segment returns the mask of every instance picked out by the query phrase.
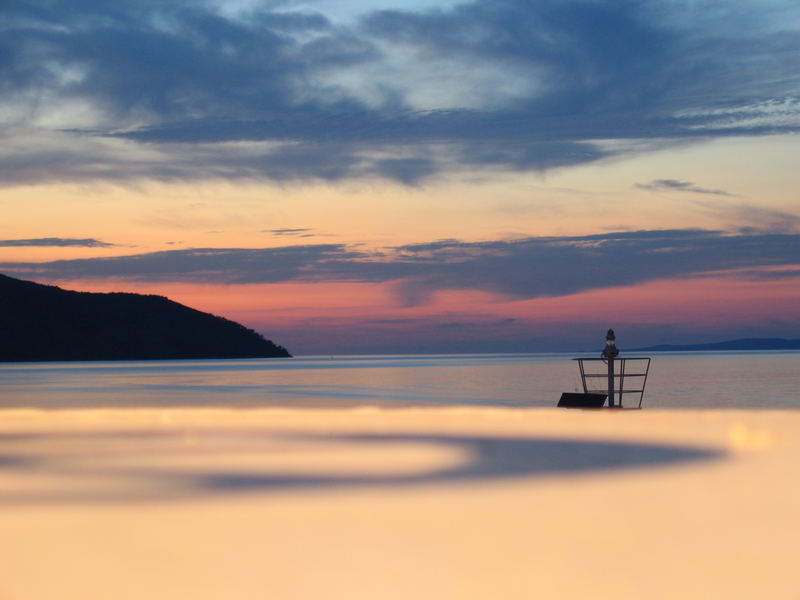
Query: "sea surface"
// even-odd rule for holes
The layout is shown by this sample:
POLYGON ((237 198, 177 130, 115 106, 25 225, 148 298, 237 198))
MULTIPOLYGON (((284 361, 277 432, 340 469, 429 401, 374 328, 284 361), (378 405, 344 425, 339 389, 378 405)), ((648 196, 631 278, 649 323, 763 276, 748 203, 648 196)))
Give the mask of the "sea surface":
MULTIPOLYGON (((452 355, 347 356, 317 356, 277 359, 31 363, 0 363, 0 408, 136 407, 217 406, 233 407, 353 407, 372 406, 395 407, 463 405, 554 407, 562 391, 581 391, 581 382, 575 356, 596 357, 588 354, 464 354, 452 355)), ((698 352, 653 353, 642 402, 643 408, 800 408, 800 351, 698 352)), ((625 406, 639 406, 639 393, 624 394, 625 406)), ((644 377, 626 379, 626 389, 639 389, 644 377)), ((641 363, 628 362, 627 373, 642 372, 641 363)), ((599 361, 587 364, 601 374, 606 367, 599 361)))

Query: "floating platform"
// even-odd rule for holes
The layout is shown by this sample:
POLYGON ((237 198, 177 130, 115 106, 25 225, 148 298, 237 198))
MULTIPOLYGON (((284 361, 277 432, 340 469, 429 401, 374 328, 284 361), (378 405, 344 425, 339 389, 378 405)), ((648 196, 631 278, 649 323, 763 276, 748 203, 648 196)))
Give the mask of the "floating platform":
POLYGON ((566 408, 599 409, 601 408, 633 410, 641 410, 643 398, 651 361, 649 357, 621 357, 610 358, 602 357, 600 358, 575 358, 578 364, 583 392, 566 392, 562 394, 556 406, 566 408), (639 395, 634 401, 636 406, 624 406, 623 397, 630 394, 639 395), (632 370, 627 364, 636 365, 632 370), (604 406, 608 400, 608 406, 604 406))
POLYGON ((561 395, 557 407, 567 408, 597 410, 641 410, 641 406, 629 407, 617 406, 604 406, 608 394, 582 393, 572 393, 566 392, 561 395))

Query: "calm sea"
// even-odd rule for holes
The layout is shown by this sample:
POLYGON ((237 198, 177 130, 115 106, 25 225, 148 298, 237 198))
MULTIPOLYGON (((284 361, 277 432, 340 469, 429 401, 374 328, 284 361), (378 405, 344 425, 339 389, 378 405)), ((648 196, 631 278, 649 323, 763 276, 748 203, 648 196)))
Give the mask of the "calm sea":
MULTIPOLYGON (((262 406, 313 407, 472 405, 554 407, 561 392, 578 390, 581 384, 573 354, 494 354, 490 355, 438 355, 303 357, 288 359, 212 360, 66 363, 0 363, 0 407, 64 408, 69 407, 202 406, 257 407, 262 406)), ((642 406, 658 408, 800 408, 800 351, 776 352, 653 353, 642 406)), ((626 396, 626 405, 638 405, 638 395, 626 396)))

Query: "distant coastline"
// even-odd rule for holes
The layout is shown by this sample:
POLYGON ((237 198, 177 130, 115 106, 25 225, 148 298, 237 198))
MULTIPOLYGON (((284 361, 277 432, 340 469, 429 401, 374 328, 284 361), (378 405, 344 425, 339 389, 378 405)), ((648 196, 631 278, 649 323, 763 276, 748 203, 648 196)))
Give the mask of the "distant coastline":
POLYGON ((629 351, 643 352, 656 351, 731 351, 754 350, 800 350, 800 339, 768 338, 744 338, 734 340, 712 343, 681 345, 676 345, 666 344, 630 349, 629 351))

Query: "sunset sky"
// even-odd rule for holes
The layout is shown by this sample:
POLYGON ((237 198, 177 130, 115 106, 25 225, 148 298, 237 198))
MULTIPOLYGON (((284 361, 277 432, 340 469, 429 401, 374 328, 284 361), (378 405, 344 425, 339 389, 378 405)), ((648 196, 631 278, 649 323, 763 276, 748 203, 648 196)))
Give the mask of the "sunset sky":
POLYGON ((539 351, 602 348, 605 329, 615 327, 620 347, 758 337, 800 337, 800 4, 795 0, 698 1, 694 0, 501 0, 466 2, 419 0, 6 0, 0 7, 0 273, 74 290, 154 293, 240 322, 298 354, 539 351))

